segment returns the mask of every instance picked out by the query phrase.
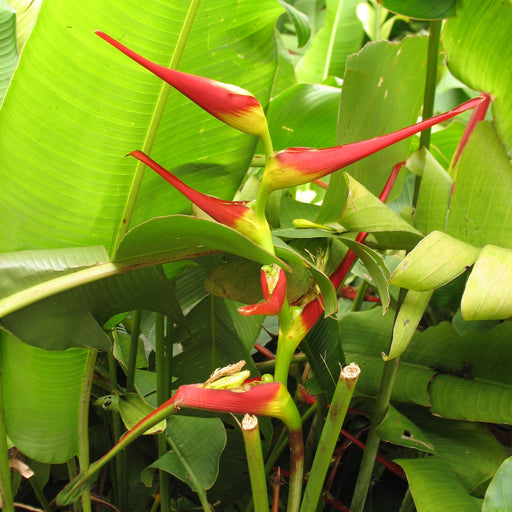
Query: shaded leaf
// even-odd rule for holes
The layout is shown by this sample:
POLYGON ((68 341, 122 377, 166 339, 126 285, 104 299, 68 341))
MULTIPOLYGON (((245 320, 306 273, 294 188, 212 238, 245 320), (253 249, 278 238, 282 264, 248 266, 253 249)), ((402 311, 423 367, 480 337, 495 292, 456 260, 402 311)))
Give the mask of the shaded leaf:
POLYGON ((79 406, 87 363, 90 353, 88 349, 74 348, 64 351, 46 351, 23 343, 19 340, 0 331, 2 342, 2 365, 3 393, 7 434, 17 448, 27 456, 44 463, 64 463, 78 453, 78 440, 79 406))
POLYGON ((2 102, 18 59, 18 54, 16 36, 16 17, 15 12, 6 0, 1 0, 0 3, 0 88, 0 104, 2 102))
POLYGON ((220 418, 202 418, 176 415, 168 419, 168 431, 167 435, 173 448, 143 471, 141 477, 147 486, 151 484, 153 472, 157 469, 162 469, 183 481, 194 491, 208 490, 214 484, 218 473, 220 456, 226 444, 226 433, 220 418))
POLYGON ((420 459, 400 459, 394 460, 405 470, 416 508, 418 512, 436 512, 440 510, 448 512, 459 512, 463 510, 467 512, 477 512, 481 510, 481 500, 473 497, 466 491, 460 481, 443 460, 437 457, 429 457, 420 459))
POLYGON ((505 460, 496 473, 486 492, 482 509, 482 512, 504 512, 510 509, 512 502, 512 490, 509 484, 512 473, 512 457, 505 460))
POLYGON ((308 18, 305 14, 297 9, 291 4, 283 0, 278 0, 279 2, 284 8, 287 14, 294 26, 297 35, 299 48, 303 47, 308 41, 310 37, 311 33, 311 29, 308 18))
POLYGON ((408 17, 417 19, 432 20, 448 18, 454 17, 456 13, 456 0, 430 0, 429 2, 425 2, 422 0, 382 0, 382 3, 385 8, 408 17))

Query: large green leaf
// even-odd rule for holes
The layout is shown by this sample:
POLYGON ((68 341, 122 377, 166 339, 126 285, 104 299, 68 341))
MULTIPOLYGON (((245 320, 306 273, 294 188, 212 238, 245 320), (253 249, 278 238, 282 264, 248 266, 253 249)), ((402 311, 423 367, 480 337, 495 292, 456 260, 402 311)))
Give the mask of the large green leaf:
POLYGON ((466 0, 458 5, 456 18, 448 20, 443 32, 443 41, 446 51, 450 70, 459 79, 474 89, 486 91, 495 97, 493 108, 499 133, 509 149, 512 144, 512 103, 509 86, 512 80, 512 67, 502 65, 512 59, 512 48, 508 41, 512 19, 512 2, 508 0, 498 2, 491 0, 466 0))
POLYGON ((268 108, 267 117, 272 138, 274 149, 281 150, 290 147, 330 147, 335 145, 336 139, 336 127, 339 105, 340 89, 330 86, 314 84, 297 84, 282 93, 272 100, 268 108), (301 108, 296 108, 299 103, 301 108))
MULTIPOLYGON (((383 41, 367 45, 357 54, 348 59, 342 92, 338 127, 337 144, 343 144, 368 139, 394 131, 416 122, 423 96, 427 41, 425 37, 407 37, 400 44, 383 41)), ((394 165, 406 158, 410 147, 410 139, 397 144, 348 167, 347 171, 374 194, 379 195, 394 165)), ((329 187, 318 220, 322 222, 337 220, 341 212, 339 198, 346 194, 346 187, 342 173, 336 173, 331 178, 329 187)))
POLYGON ((16 338, 0 332, 2 339, 2 375, 7 434, 17 448, 27 456, 42 462, 53 463, 63 463, 78 453, 78 441, 79 407, 89 353, 87 349, 75 348, 58 352, 45 351, 23 343, 16 338))
POLYGON ((18 54, 16 38, 16 16, 14 11, 5 0, 0 1, 0 105, 5 94, 18 59, 18 54))
POLYGON ((420 459, 401 459, 395 460, 405 470, 415 505, 418 512, 437 512, 441 510, 448 512, 477 512, 481 510, 481 500, 473 497, 466 491, 460 481, 443 460, 437 457, 429 457, 420 459))
POLYGON ((478 124, 469 140, 458 165, 452 172, 456 173, 455 186, 451 202, 446 231, 450 235, 473 245, 480 246, 491 244, 512 248, 512 207, 509 200, 512 195, 512 166, 500 140, 490 123, 483 122, 478 124))
POLYGON ((303 82, 321 82, 331 75, 342 77, 344 73, 346 60, 349 55, 359 50, 364 35, 363 28, 356 15, 356 6, 359 0, 326 0, 326 13, 324 25, 315 36, 303 57, 296 67, 297 78, 303 82))
POLYGON ((418 291, 427 291, 444 285, 465 271, 467 267, 473 264, 481 250, 441 232, 434 231, 422 240, 401 262, 396 268, 390 280, 390 284, 418 291))
MULTIPOLYGON (((144 145, 161 88, 161 81, 135 64, 93 34, 99 28, 151 59, 167 66, 182 27, 188 3, 149 1, 142 7, 136 0, 93 1, 86 4, 58 0, 43 4, 33 31, 26 44, 0 114, 0 147, 3 177, 0 205, 0 218, 10 220, 0 225, 1 250, 38 249, 82 245, 104 245, 111 252, 116 246, 117 232, 123 233, 130 220, 128 211, 138 199, 132 223, 139 223, 155 216, 175 213, 188 208, 190 204, 154 174, 147 174, 139 187, 136 161, 123 155, 144 145)), ((201 3, 179 69, 250 89, 264 105, 267 101, 275 71, 273 31, 276 17, 283 9, 273 0, 264 0, 256 5, 252 1, 216 0, 201 3)), ((155 118, 153 128, 158 128, 151 155, 163 165, 176 171, 189 185, 230 200, 239 185, 251 158, 256 138, 238 132, 214 119, 175 91, 170 94, 161 119, 155 118)))
POLYGON ((8 4, 13 8, 16 13, 16 34, 18 43, 18 47, 20 50, 24 46, 25 42, 31 31, 37 18, 38 13, 43 0, 8 0, 8 4))
POLYGON ((512 250, 491 245, 483 247, 467 282, 461 304, 462 313, 465 320, 500 320, 512 317, 512 298, 509 293, 512 285, 512 250))
POLYGON ((512 505, 512 488, 509 484, 512 473, 512 458, 505 460, 496 473, 491 483, 488 488, 484 498, 484 502, 482 510, 484 512, 504 512, 510 509, 512 505))
POLYGON ((427 3, 422 0, 382 0, 382 3, 385 8, 408 17, 419 19, 433 20, 438 19, 449 18, 455 16, 456 8, 456 0, 429 0, 427 3))

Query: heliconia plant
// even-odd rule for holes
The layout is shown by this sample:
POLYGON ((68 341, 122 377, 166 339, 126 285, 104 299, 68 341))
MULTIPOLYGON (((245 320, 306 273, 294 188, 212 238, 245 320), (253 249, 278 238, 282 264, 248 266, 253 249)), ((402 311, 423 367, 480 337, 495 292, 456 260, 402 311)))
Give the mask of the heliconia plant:
MULTIPOLYGON (((359 7, 325 5, 323 34, 317 33, 304 49, 310 31, 301 5, 279 0, 293 24, 278 21, 276 1, 224 0, 215 6, 193 0, 185 7, 179 2, 98 6, 93 0, 94 27, 88 22, 82 41, 82 13, 71 23, 63 14, 46 47, 66 53, 62 31, 82 44, 68 60, 86 56, 83 74, 76 63, 73 74, 50 56, 52 80, 28 70, 36 55, 30 43, 17 73, 46 92, 21 88, 15 75, 0 112, 0 145, 5 153, 6 187, 16 182, 16 193, 2 199, 6 223, 16 200, 32 187, 40 202, 29 201, 20 218, 54 201, 55 218, 66 216, 74 201, 90 203, 90 233, 83 236, 73 224, 52 233, 27 222, 26 233, 40 231, 38 250, 31 250, 23 231, 19 248, 0 257, 0 404, 0 509, 14 512, 7 439, 34 461, 68 464, 69 478, 50 504, 34 479, 33 491, 45 511, 61 506, 91 512, 93 501, 119 511, 227 510, 307 512, 324 509, 380 512, 380 502, 365 503, 370 489, 382 484, 375 460, 408 485, 400 510, 478 510, 484 489, 507 455, 501 444, 479 422, 510 423, 510 385, 489 374, 492 350, 507 354, 499 340, 507 338, 512 302, 495 284, 494 263, 511 286, 507 229, 481 229, 477 221, 488 213, 477 206, 472 180, 504 205, 510 185, 508 102, 503 100, 503 84, 461 47, 488 48, 478 36, 473 47, 466 21, 487 16, 475 0, 457 6, 450 0, 443 7, 395 1, 396 16, 385 10, 392 2, 362 2, 359 7), (46 345, 88 352, 69 371, 82 377, 69 446, 60 460, 24 432, 30 422, 14 410, 17 397, 8 386, 33 358, 12 356, 8 349, 28 339, 34 346, 52 321, 60 330, 46 345), (444 96, 445 113, 434 113, 442 21, 447 21, 447 57, 458 79, 457 106, 444 96), (421 35, 390 42, 377 41, 398 20, 429 19, 429 46, 421 35), (76 83, 83 96, 47 94, 46 86, 56 79, 76 83), (81 101, 91 105, 85 114, 54 122, 52 114, 81 101), (359 468, 344 467, 343 454, 353 445, 364 451, 359 468), (456 437, 475 460, 463 472, 453 453, 467 454, 448 442, 456 437), (25 131, 38 128, 33 138, 15 129, 10 137, 1 127, 13 128, 11 111, 22 116, 25 131), (111 203, 95 204, 101 181, 112 183, 111 203), (392 462, 393 450, 379 449, 381 439, 400 446, 408 458, 392 462), (99 447, 87 430, 88 421, 100 422, 104 439, 99 447), (289 46, 289 36, 274 42, 270 29, 298 35, 299 48, 289 46), (353 45, 339 40, 349 26, 359 27, 353 45), (418 134, 420 149, 410 157, 405 143, 418 134), (471 328, 461 318, 470 307, 469 318, 491 320, 471 328), (81 139, 79 124, 106 138, 81 139), (111 232, 103 230, 113 210, 121 211, 111 232), (495 99, 497 136, 486 110, 495 99), (498 412, 479 409, 479 396, 485 396, 498 412), (43 169, 24 183, 23 166, 43 169), (58 145, 49 156, 45 152, 54 129, 58 145), (467 363, 461 347, 470 341, 479 347, 469 350, 467 363), (88 414, 89 395, 96 396, 96 413, 88 414), (446 298, 435 297, 434 288, 447 285, 446 298), (89 463, 89 439, 100 457, 89 463), (489 173, 490 193, 481 177, 482 169, 489 173), (448 311, 463 295, 461 311, 448 311), (490 350, 481 350, 477 337, 489 342, 490 350), (485 361, 480 367, 471 354, 478 352, 485 361), (365 34, 374 42, 359 50, 365 34), (68 240, 66 250, 54 249, 61 240, 68 240), (81 164, 66 168, 77 153, 81 164), (40 112, 31 97, 46 104, 40 112), (296 198, 314 195, 307 205, 296 198), (485 280, 491 284, 477 298, 485 280), (111 352, 96 354, 111 343, 111 352), (186 13, 178 33, 175 24, 186 13), (171 87, 181 94, 166 96, 171 87)), ((490 512, 500 490, 491 484, 482 511, 490 512)), ((39 26, 52 17, 52 3, 46 3, 39 26)), ((505 206, 496 215, 509 226, 505 206)), ((34 41, 45 40, 39 27, 34 41)), ((66 399, 54 400, 59 412, 66 399)), ((38 405, 31 394, 26 407, 38 405)), ((488 0, 482 3, 499 17, 488 0)))

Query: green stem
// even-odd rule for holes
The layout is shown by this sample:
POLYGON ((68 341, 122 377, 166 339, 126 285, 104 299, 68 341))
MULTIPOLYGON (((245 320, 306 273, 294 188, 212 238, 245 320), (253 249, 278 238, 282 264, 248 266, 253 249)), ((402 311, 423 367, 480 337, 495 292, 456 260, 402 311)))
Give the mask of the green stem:
POLYGON ((43 508, 44 512, 52 512, 52 509, 49 504, 46 497, 43 492, 39 484, 34 477, 29 478, 29 482, 36 497, 39 502, 43 508))
POLYGON ((194 472, 187 462, 186 458, 182 456, 180 446, 177 445, 172 438, 172 436, 168 436, 167 439, 173 451, 177 456, 194 485, 194 490, 199 498, 204 512, 211 512, 212 509, 208 501, 207 497, 206 492, 199 482, 197 480, 194 472))
POLYGON ((378 450, 380 440, 376 430, 377 426, 382 420, 387 412, 398 365, 399 358, 384 362, 383 374, 381 380, 380 389, 378 394, 367 440, 354 492, 352 503, 350 508, 351 512, 362 512, 364 507, 373 470, 375 458, 378 450))
MULTIPOLYGON (((144 173, 144 164, 140 161, 136 167, 134 177, 130 189, 120 225, 113 241, 113 252, 115 252, 119 246, 121 240, 126 233, 130 226, 133 213, 144 173)), ((161 87, 158 99, 157 100, 142 147, 142 151, 147 154, 150 153, 156 136, 168 97, 171 86, 164 81, 161 87)), ((191 0, 173 53, 168 67, 175 70, 178 66, 181 58, 193 24, 201 0, 191 0)))
MULTIPOLYGON (((270 373, 274 371, 276 363, 274 358, 273 360, 270 360, 256 363, 256 366, 260 373, 270 373)), ((307 356, 304 354, 297 354, 292 357, 291 364, 298 364, 307 361, 307 356)))
POLYGON ((4 338, 5 334, 0 330, 0 484, 2 491, 3 505, 2 510, 5 512, 15 512, 11 483, 9 461, 5 423, 5 416, 3 392, 3 377, 1 353, 2 349, 2 345, 5 341, 4 338))
MULTIPOLYGON (((157 405, 160 406, 168 399, 167 391, 166 374, 165 335, 164 331, 165 319, 162 314, 157 313, 155 316, 155 357, 157 385, 157 405)), ((161 501, 160 512, 170 512, 170 497, 169 493, 170 479, 169 473, 159 468, 159 478, 161 501)), ((158 454, 161 458, 167 451, 167 437, 166 430, 158 435, 158 454)))
POLYGON ((139 335, 140 337, 141 317, 141 310, 133 311, 132 320, 132 329, 130 339, 129 357, 127 366, 126 381, 126 385, 127 391, 135 391, 135 385, 134 385, 136 365, 138 345, 139 335))
POLYGON ((96 476, 103 466, 109 462, 125 448, 149 429, 164 419, 166 419, 177 411, 172 400, 168 405, 160 409, 156 410, 141 421, 119 440, 117 444, 95 463, 91 464, 87 470, 81 473, 74 479, 61 491, 57 497, 57 503, 60 505, 66 505, 76 500, 82 492, 89 488, 96 476))
MULTIPOLYGON (((71 481, 77 477, 77 472, 75 463, 75 459, 73 456, 67 463, 67 468, 69 480, 71 481)), ((72 505, 73 509, 73 512, 80 512, 80 507, 78 502, 74 502, 72 505)))
POLYGON ((369 286, 368 282, 363 280, 359 286, 356 293, 356 297, 354 298, 353 303, 351 309, 352 313, 360 310, 369 286))
POLYGON ((323 489, 323 485, 339 435, 344 420, 347 412, 360 371, 359 366, 352 364, 342 370, 336 387, 328 414, 324 426, 305 490, 304 497, 301 508, 301 512, 315 512, 323 489))
MULTIPOLYGON (((434 109, 434 104, 437 81, 438 56, 439 52, 439 43, 442 24, 442 20, 434 20, 430 22, 429 42, 428 46, 427 65, 423 107, 422 120, 432 117, 434 109)), ((420 145, 428 149, 430 145, 431 128, 421 132, 420 139, 420 145)), ((421 181, 421 176, 416 176, 414 193, 413 198, 413 208, 417 203, 421 181)))
MULTIPOLYGON (((126 508, 125 498, 127 495, 125 472, 127 466, 126 455, 124 451, 115 458, 115 471, 112 471, 112 481, 114 489, 117 494, 117 498, 116 502, 120 510, 125 510, 126 508)), ((116 363, 112 349, 108 354, 108 365, 111 388, 111 392, 117 389, 117 382, 116 363)), ((112 411, 112 426, 114 443, 118 442, 121 436, 121 422, 119 413, 112 411)), ((114 338, 117 336, 115 331, 113 332, 114 338)))
POLYGON ((258 423, 257 416, 245 415, 241 425, 244 441, 250 477, 254 508, 254 512, 268 512, 269 505, 264 464, 260 433, 258 423))
POLYGON ((408 488, 404 496, 402 503, 400 507, 399 512, 416 512, 416 509, 412 495, 410 491, 410 488, 408 488))
MULTIPOLYGON (((89 409, 90 395, 94 371, 96 363, 97 351, 91 349, 89 353, 80 400, 78 442, 78 451, 79 467, 81 472, 87 471, 89 467, 89 434, 88 429, 89 409)), ((90 492, 87 489, 82 495, 82 512, 91 512, 90 492)))

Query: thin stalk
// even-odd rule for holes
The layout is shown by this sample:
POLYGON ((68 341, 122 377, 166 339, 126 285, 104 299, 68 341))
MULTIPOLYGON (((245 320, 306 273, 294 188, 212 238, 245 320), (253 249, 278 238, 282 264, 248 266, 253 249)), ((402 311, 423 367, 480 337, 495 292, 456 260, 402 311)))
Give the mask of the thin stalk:
POLYGON ((359 311, 363 302, 369 286, 369 283, 366 281, 362 281, 357 290, 351 309, 352 312, 359 311))
MULTIPOLYGON (((68 476, 70 481, 77 477, 77 472, 75 462, 75 458, 73 457, 67 462, 67 466, 68 476)), ((73 512, 80 512, 80 506, 78 502, 79 501, 77 501, 72 504, 73 510, 73 512)))
POLYGON ((254 509, 255 512, 268 512, 269 506, 265 472, 259 427, 257 417, 250 415, 245 415, 242 421, 241 427, 244 440, 252 492, 254 509))
MULTIPOLYGON (((168 398, 167 392, 166 373, 165 336, 164 329, 165 319, 162 314, 157 313, 155 316, 155 356, 157 387, 157 400, 158 406, 162 405, 168 398)), ((170 497, 169 493, 170 479, 170 474, 159 468, 159 478, 161 501, 160 512, 170 512, 170 497)), ((164 431, 158 434, 158 454, 161 458, 167 451, 167 433, 164 431)))
POLYGON ((315 512, 323 489, 323 485, 339 435, 343 422, 345 418, 352 395, 360 373, 360 369, 356 364, 352 363, 341 371, 328 414, 322 432, 319 445, 312 465, 301 508, 301 512, 315 512))
POLYGON ((364 507, 373 470, 375 458, 378 450, 380 438, 376 432, 376 428, 387 412, 398 365, 399 358, 384 362, 384 369, 372 419, 366 445, 363 456, 350 509, 353 512, 362 512, 364 507))
MULTIPOLYGON (((210 512, 212 510, 207 498, 206 492, 204 489, 196 479, 195 474, 189 465, 186 459, 181 455, 181 451, 179 446, 173 441, 172 436, 169 436, 167 439, 173 451, 178 457, 180 461, 187 473, 190 478, 194 484, 194 490, 198 496, 201 503, 202 508, 204 512, 210 512)), ((163 504, 163 498, 162 501, 163 504)))
MULTIPOLYGON (((259 362, 255 364, 258 370, 262 373, 269 373, 275 370, 275 359, 259 362)), ((292 357, 291 364, 298 364, 307 361, 307 358, 305 354, 297 354, 292 357)))
MULTIPOLYGON (((125 499, 128 493, 126 487, 127 481, 125 477, 125 470, 127 466, 126 455, 124 451, 115 458, 115 471, 112 471, 112 481, 115 494, 117 497, 116 502, 120 510, 125 510, 126 506, 125 499)), ((112 349, 108 354, 108 364, 111 389, 111 393, 117 388, 117 383, 116 364, 112 349)), ((121 422, 119 413, 112 411, 112 429, 114 443, 118 442, 121 436, 121 422)), ((114 330, 114 338, 116 337, 116 333, 114 330)))
POLYGON ((0 330, 0 484, 2 491, 3 505, 2 510, 5 512, 15 512, 11 483, 7 442, 5 424, 5 416, 3 392, 3 377, 1 353, 2 347, 2 343, 4 343, 4 335, 0 330))
POLYGON ((35 496, 39 502, 45 512, 52 512, 52 509, 49 503, 40 486, 34 478, 29 478, 29 482, 31 486, 35 496))
MULTIPOLYGON (((78 451, 79 467, 81 472, 87 471, 89 467, 89 436, 88 427, 89 409, 90 395, 94 371, 96 363, 97 351, 91 349, 89 353, 80 400, 78 442, 78 451)), ((82 494, 82 512, 92 512, 89 489, 82 494)))
POLYGON ((133 311, 132 320, 132 329, 130 339, 129 357, 127 366, 126 381, 126 385, 127 391, 135 391, 135 387, 134 385, 136 365, 138 342, 140 334, 141 320, 141 310, 133 311))
MULTIPOLYGON (((430 24, 426 76, 423 106, 422 121, 433 116, 434 104, 437 81, 437 75, 439 48, 439 43, 442 24, 442 20, 432 20, 430 24)), ((421 132, 420 139, 420 145, 428 149, 430 145, 431 127, 421 132)), ((413 198, 413 207, 417 202, 421 180, 421 176, 416 176, 414 193, 413 198)))
MULTIPOLYGON (((284 451, 289 441, 286 438, 286 432, 287 431, 283 430, 277 440, 272 451, 268 457, 265 466, 265 474, 268 475, 277 461, 282 452, 284 451)), ((302 424, 310 418, 312 414, 314 414, 317 408, 317 404, 315 403, 309 407, 305 413, 301 417, 301 422, 302 424)))
MULTIPOLYGON (((116 251, 122 238, 130 227, 131 220, 142 181, 145 165, 138 161, 130 189, 120 225, 113 241, 113 252, 116 251)), ((168 97, 171 86, 165 82, 161 86, 159 94, 142 147, 143 152, 149 154, 152 148, 168 97)), ((201 0, 191 0, 173 53, 169 65, 169 69, 177 69, 180 61, 194 21, 201 0)))

